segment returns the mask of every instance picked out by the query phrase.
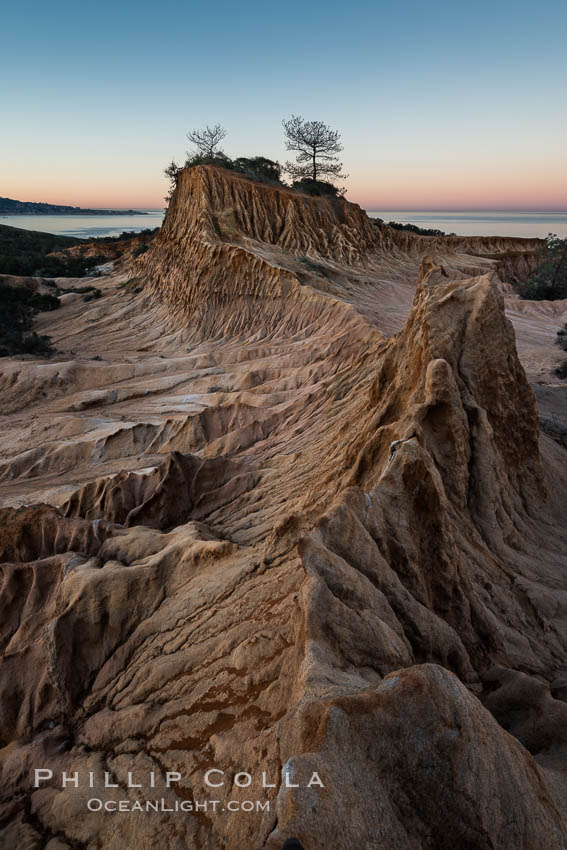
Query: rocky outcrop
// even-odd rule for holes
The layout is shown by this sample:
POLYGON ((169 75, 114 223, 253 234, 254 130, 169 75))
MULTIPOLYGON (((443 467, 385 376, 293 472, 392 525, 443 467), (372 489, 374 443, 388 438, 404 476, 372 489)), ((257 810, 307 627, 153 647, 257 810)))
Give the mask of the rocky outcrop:
POLYGON ((458 679, 440 666, 425 664, 402 669, 385 677, 376 687, 318 702, 301 716, 301 739, 293 741, 292 749, 303 746, 306 752, 289 760, 296 780, 307 780, 322 761, 335 779, 327 794, 312 794, 310 817, 306 817, 305 792, 294 790, 282 799, 281 809, 285 826, 275 831, 266 845, 267 850, 282 848, 284 835, 298 836, 302 846, 322 850, 327 846, 380 848, 409 850, 416 846, 446 850, 484 847, 537 848, 543 840, 547 848, 565 848, 566 830, 539 771, 525 749, 506 733, 458 679), (372 795, 373 806, 360 807, 360 794, 372 795))
POLYGON ((333 315, 352 299, 352 288, 360 286, 360 270, 371 275, 379 270, 404 268, 408 261, 418 264, 425 255, 443 262, 460 278, 486 273, 495 267, 504 282, 514 283, 534 267, 536 254, 542 243, 539 239, 460 237, 425 237, 372 221, 361 208, 342 199, 312 198, 283 188, 270 186, 218 168, 202 166, 181 170, 166 219, 150 250, 138 261, 136 280, 144 282, 158 300, 166 303, 184 326, 192 328, 194 338, 286 328, 289 333, 323 319, 331 310, 334 322, 341 324, 347 318, 333 315), (345 277, 350 279, 345 293, 345 277))
MULTIPOLYGON (((540 447, 536 400, 519 361, 493 262, 472 278, 462 271, 472 255, 413 254, 347 203, 308 199, 211 169, 185 171, 162 231, 137 266, 147 290, 131 301, 134 316, 149 316, 147 327, 174 309, 171 373, 143 402, 120 370, 117 418, 134 416, 134 404, 143 404, 146 426, 136 438, 143 450, 138 467, 87 474, 110 462, 109 437, 81 473, 86 480, 55 507, 28 507, 0 516, 4 552, 1 630, 2 786, 0 846, 141 847, 280 850, 294 841, 306 850, 369 848, 567 848, 564 741, 567 531, 561 511, 567 491, 555 468, 561 447, 546 437, 540 447), (411 305, 400 330, 389 337, 379 330, 393 276, 415 273, 411 305), (235 814, 193 806, 210 799, 238 803, 257 799, 269 807, 235 814), (123 814, 88 811, 92 797, 125 804, 123 814), (166 809, 141 815, 131 808, 135 801, 164 798, 166 809), (204 779, 209 768, 223 772, 224 785, 211 790, 204 779), (76 772, 87 780, 61 789, 60 772, 76 772), (48 768, 54 775, 34 789, 33 768, 48 768), (251 775, 250 787, 234 781, 237 773, 251 775)), ((111 347, 131 326, 131 314, 111 294, 98 331, 111 347), (123 325, 108 325, 121 307, 123 325)), ((66 438, 94 412, 77 410, 75 395, 59 397, 56 378, 46 371, 60 417, 73 407, 66 438)), ((129 429, 123 421, 117 446, 130 445, 129 429)), ((15 474, 8 484, 24 488, 33 479, 15 474)), ((97 417, 110 415, 106 396, 97 417)))
POLYGON ((539 255, 545 240, 536 238, 492 237, 473 237, 457 236, 435 237, 422 236, 411 232, 388 228, 393 243, 406 253, 417 258, 421 258, 427 255, 435 257, 469 275, 485 273, 492 266, 502 282, 511 285, 522 284, 539 263, 539 255))
POLYGON ((95 520, 106 519, 111 522, 127 527, 138 525, 165 530, 182 524, 190 519, 199 519, 228 504, 238 495, 251 489, 258 480, 249 466, 239 465, 221 458, 202 459, 192 455, 184 455, 174 452, 160 466, 148 473, 122 473, 111 478, 95 480, 77 491, 61 509, 66 516, 76 516, 95 520))
POLYGON ((331 307, 331 301, 321 298, 322 291, 333 289, 325 285, 325 266, 317 266, 316 259, 347 265, 365 264, 376 255, 382 245, 392 245, 387 231, 374 226, 361 208, 342 199, 313 198, 253 181, 218 168, 200 166, 181 171, 165 222, 151 249, 139 262, 141 276, 156 294, 202 334, 249 332, 255 328, 304 327, 331 307), (318 273, 318 287, 306 285, 305 273, 318 273))

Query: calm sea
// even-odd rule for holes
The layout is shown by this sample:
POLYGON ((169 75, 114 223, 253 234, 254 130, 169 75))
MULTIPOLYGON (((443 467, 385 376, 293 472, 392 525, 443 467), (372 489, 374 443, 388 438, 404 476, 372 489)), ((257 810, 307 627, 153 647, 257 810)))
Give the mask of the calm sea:
MULTIPOLYGON (((429 211, 396 211, 368 211, 369 216, 405 223, 412 223, 422 227, 439 229, 447 233, 453 232, 459 235, 511 236, 522 237, 544 237, 551 232, 567 238, 567 212, 503 212, 453 211, 449 212, 429 211)), ((0 223, 26 229, 84 238, 119 235, 123 231, 138 231, 148 228, 152 229, 162 225, 164 210, 147 210, 145 215, 90 216, 86 215, 28 215, 0 216, 0 223)))
POLYGON ((421 227, 438 229, 448 233, 454 232, 458 235, 511 236, 518 237, 545 237, 550 232, 567 238, 567 212, 538 212, 456 211, 447 212, 433 211, 397 211, 368 211, 368 216, 381 218, 386 222, 392 221, 415 224, 421 227))
POLYGON ((145 215, 40 215, 20 215, 0 216, 0 224, 31 230, 61 235, 85 238, 115 236, 125 231, 131 231, 138 232, 144 229, 151 229, 161 226, 165 210, 145 210, 145 215))

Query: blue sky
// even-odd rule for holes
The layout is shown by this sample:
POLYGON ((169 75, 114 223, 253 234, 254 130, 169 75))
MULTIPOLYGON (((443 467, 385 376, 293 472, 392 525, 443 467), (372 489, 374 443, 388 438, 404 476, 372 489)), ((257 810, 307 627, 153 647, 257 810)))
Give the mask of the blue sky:
POLYGON ((348 6, 334 2, 263 4, 258 2, 201 4, 170 2, 102 2, 96 4, 19 2, 3 11, 4 38, 0 59, 0 105, 3 130, 0 136, 0 194, 21 199, 90 205, 151 207, 160 205, 166 186, 161 170, 171 157, 184 158, 186 130, 219 121, 229 130, 224 149, 232 156, 260 154, 285 160, 281 119, 294 113, 326 121, 342 133, 349 198, 369 208, 518 208, 567 209, 567 112, 565 108, 567 4, 546 0, 536 6, 525 2, 431 3, 355 2, 348 6))

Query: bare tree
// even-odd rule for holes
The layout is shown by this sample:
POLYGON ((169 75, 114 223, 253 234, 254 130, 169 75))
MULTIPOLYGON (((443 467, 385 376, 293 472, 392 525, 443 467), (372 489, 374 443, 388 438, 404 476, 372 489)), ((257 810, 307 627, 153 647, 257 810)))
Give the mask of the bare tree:
POLYGON ((218 155, 223 153, 218 146, 223 139, 227 136, 227 132, 220 124, 216 124, 213 128, 207 125, 204 129, 197 129, 190 131, 187 135, 188 140, 196 146, 199 155, 209 158, 213 158, 218 155))
POLYGON ((300 116, 292 116, 289 120, 282 121, 286 139, 286 150, 298 152, 295 163, 287 162, 285 169, 293 179, 309 179, 316 181, 326 178, 331 182, 337 179, 343 179, 347 176, 341 173, 343 165, 338 159, 338 155, 343 149, 340 140, 340 134, 321 121, 306 121, 300 116))

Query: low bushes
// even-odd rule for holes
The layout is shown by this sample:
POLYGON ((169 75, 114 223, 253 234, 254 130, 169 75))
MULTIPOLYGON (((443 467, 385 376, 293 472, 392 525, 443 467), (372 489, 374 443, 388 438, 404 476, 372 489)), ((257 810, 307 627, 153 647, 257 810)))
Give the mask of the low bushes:
POLYGON ((56 309, 60 306, 59 298, 51 294, 42 294, 35 292, 33 288, 25 285, 16 287, 4 282, 0 282, 0 356, 7 356, 18 354, 30 353, 42 356, 49 356, 54 350, 48 337, 39 335, 32 330, 33 318, 37 312, 56 309))

